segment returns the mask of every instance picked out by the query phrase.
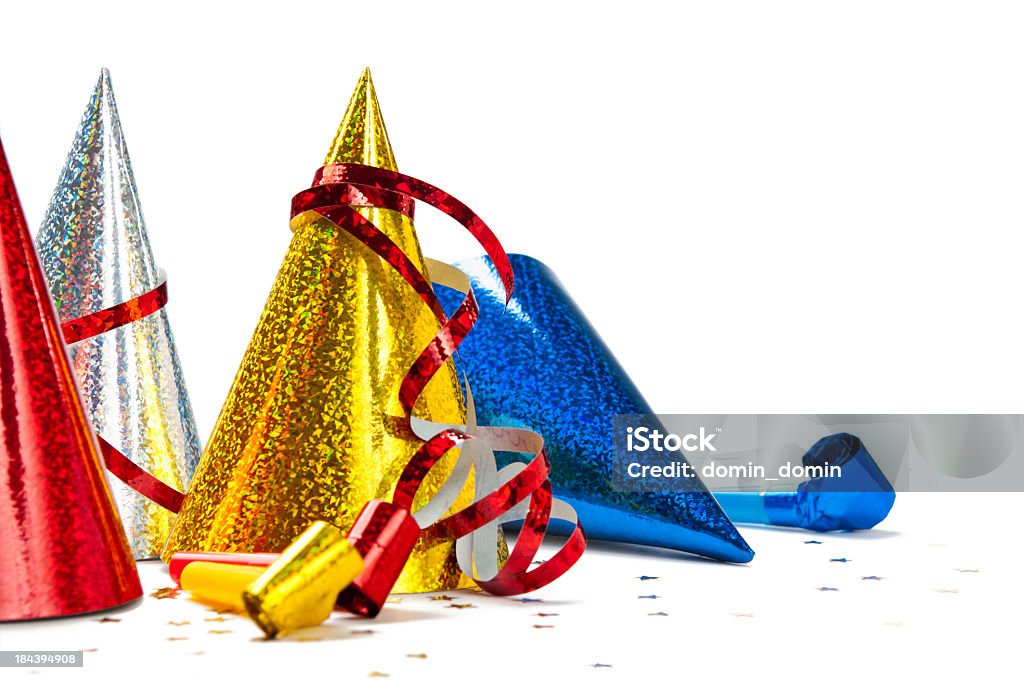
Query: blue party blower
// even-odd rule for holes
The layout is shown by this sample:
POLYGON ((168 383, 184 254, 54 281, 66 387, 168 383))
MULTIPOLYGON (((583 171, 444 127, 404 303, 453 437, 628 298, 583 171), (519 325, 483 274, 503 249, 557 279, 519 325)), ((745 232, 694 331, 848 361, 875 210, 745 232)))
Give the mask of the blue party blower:
POLYGON ((892 487, 858 437, 845 432, 822 437, 803 455, 802 464, 806 467, 836 466, 841 475, 814 477, 800 484, 795 492, 719 492, 714 495, 733 522, 795 527, 821 532, 870 529, 885 519, 894 503, 896 495, 892 487))

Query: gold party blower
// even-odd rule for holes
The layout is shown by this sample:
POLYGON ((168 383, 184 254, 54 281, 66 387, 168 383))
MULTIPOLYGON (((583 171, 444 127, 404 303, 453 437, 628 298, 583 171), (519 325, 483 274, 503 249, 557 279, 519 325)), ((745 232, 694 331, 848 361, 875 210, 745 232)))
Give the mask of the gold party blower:
MULTIPOLYGON (((316 212, 308 211, 291 219, 293 237, 248 348, 217 421, 162 556, 166 561, 180 551, 243 553, 294 551, 296 555, 323 555, 305 563, 332 576, 323 578, 323 606, 334 602, 335 587, 357 564, 344 547, 324 548, 333 532, 350 529, 369 500, 389 498, 400 474, 422 441, 409 431, 399 399, 399 387, 410 366, 439 329, 437 319, 400 274, 356 238, 316 212)), ((397 170, 368 69, 360 79, 324 163, 356 163, 397 170)), ((418 542, 395 587, 396 593, 447 590, 472 584, 457 567, 453 542, 425 544, 418 542)), ((465 424, 466 410, 451 360, 430 380, 412 415, 433 422, 465 424)), ((357 210, 395 242, 426 277, 423 257, 409 211, 360 206, 357 210)), ((301 581, 286 565, 264 573, 250 586, 244 606, 274 610, 280 599, 294 598, 294 586, 301 581)), ((451 470, 458 452, 452 451, 434 467, 423 485, 421 498, 433 497, 451 470)), ((463 489, 452 511, 460 510, 472 500, 472 477, 463 489)), ((269 630, 283 627, 269 620, 269 630)), ((352 546, 342 539, 334 546, 352 546)), ((240 595, 237 582, 229 589, 240 595)))

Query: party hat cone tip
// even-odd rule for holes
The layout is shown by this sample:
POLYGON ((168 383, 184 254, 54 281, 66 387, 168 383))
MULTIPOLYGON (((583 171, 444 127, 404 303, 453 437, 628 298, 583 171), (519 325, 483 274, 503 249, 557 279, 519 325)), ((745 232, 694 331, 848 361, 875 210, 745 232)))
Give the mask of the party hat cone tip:
POLYGON ((397 165, 380 110, 369 67, 365 67, 362 72, 348 104, 347 108, 323 164, 342 163, 358 163, 397 171, 397 165))

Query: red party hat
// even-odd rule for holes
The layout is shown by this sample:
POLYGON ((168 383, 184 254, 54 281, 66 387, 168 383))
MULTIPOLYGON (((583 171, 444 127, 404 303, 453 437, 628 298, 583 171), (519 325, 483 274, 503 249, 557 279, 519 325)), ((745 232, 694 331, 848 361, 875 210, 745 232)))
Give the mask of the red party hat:
POLYGON ((124 604, 142 595, 140 581, 106 482, 96 443, 85 416, 49 293, 18 199, 3 150, 0 144, 0 557, 0 621, 34 619, 85 613, 124 604))

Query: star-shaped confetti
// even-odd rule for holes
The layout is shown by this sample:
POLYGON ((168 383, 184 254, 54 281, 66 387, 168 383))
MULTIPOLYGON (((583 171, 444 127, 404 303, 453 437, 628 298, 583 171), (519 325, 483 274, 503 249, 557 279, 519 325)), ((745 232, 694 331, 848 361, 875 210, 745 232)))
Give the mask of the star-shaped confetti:
POLYGON ((842 558, 832 558, 831 557, 830 562, 837 563, 843 563, 852 562, 852 561, 845 557, 840 557, 842 558))
POLYGON ((522 603, 539 603, 545 600, 538 598, 523 597, 516 600, 522 603))
POLYGON ((657 580, 661 577, 655 576, 650 576, 642 575, 635 578, 639 579, 641 581, 657 580))
POLYGON ((224 616, 220 615, 219 616, 213 617, 204 618, 204 622, 225 622, 228 620, 224 616))
POLYGON ((660 596, 659 596, 655 594, 650 594, 652 595, 644 595, 638 596, 638 599, 659 599, 660 596))
POLYGON ((813 544, 818 545, 822 544, 822 542, 817 540, 808 540, 803 542, 805 544, 813 544))
POLYGON ((174 621, 172 620, 167 622, 168 625, 175 626, 181 626, 190 625, 191 621, 174 621))
POLYGON ((452 596, 444 595, 436 595, 429 598, 432 601, 450 601, 457 598, 452 596))
POLYGON ((871 575, 873 576, 865 576, 861 577, 861 580, 870 581, 880 581, 884 580, 884 577, 877 576, 871 575))
POLYGON ((459 604, 453 603, 448 605, 448 608, 462 609, 475 608, 477 606, 469 603, 463 604, 459 604))
POLYGON ((188 637, 167 637, 166 640, 169 641, 173 642, 182 641, 188 640, 188 637))
POLYGON ((230 634, 233 631, 226 629, 212 629, 208 631, 208 633, 216 635, 230 634))
POLYGON ((373 671, 367 676, 373 678, 386 678, 391 676, 389 674, 377 671, 373 671))
POLYGON ((831 587, 820 587, 816 589, 822 592, 836 592, 840 589, 832 587, 831 587))
POLYGON ((121 619, 119 618, 105 616, 105 617, 97 620, 97 622, 102 623, 114 623, 121 622, 121 619))
POLYGON ((429 656, 425 653, 416 653, 412 654, 406 654, 406 657, 408 658, 425 659, 429 656))
POLYGON ((150 593, 150 596, 159 599, 176 599, 181 590, 175 587, 163 587, 165 588, 160 588, 150 593))
POLYGON ((597 663, 593 663, 590 667, 597 668, 610 668, 613 667, 609 664, 597 663))

